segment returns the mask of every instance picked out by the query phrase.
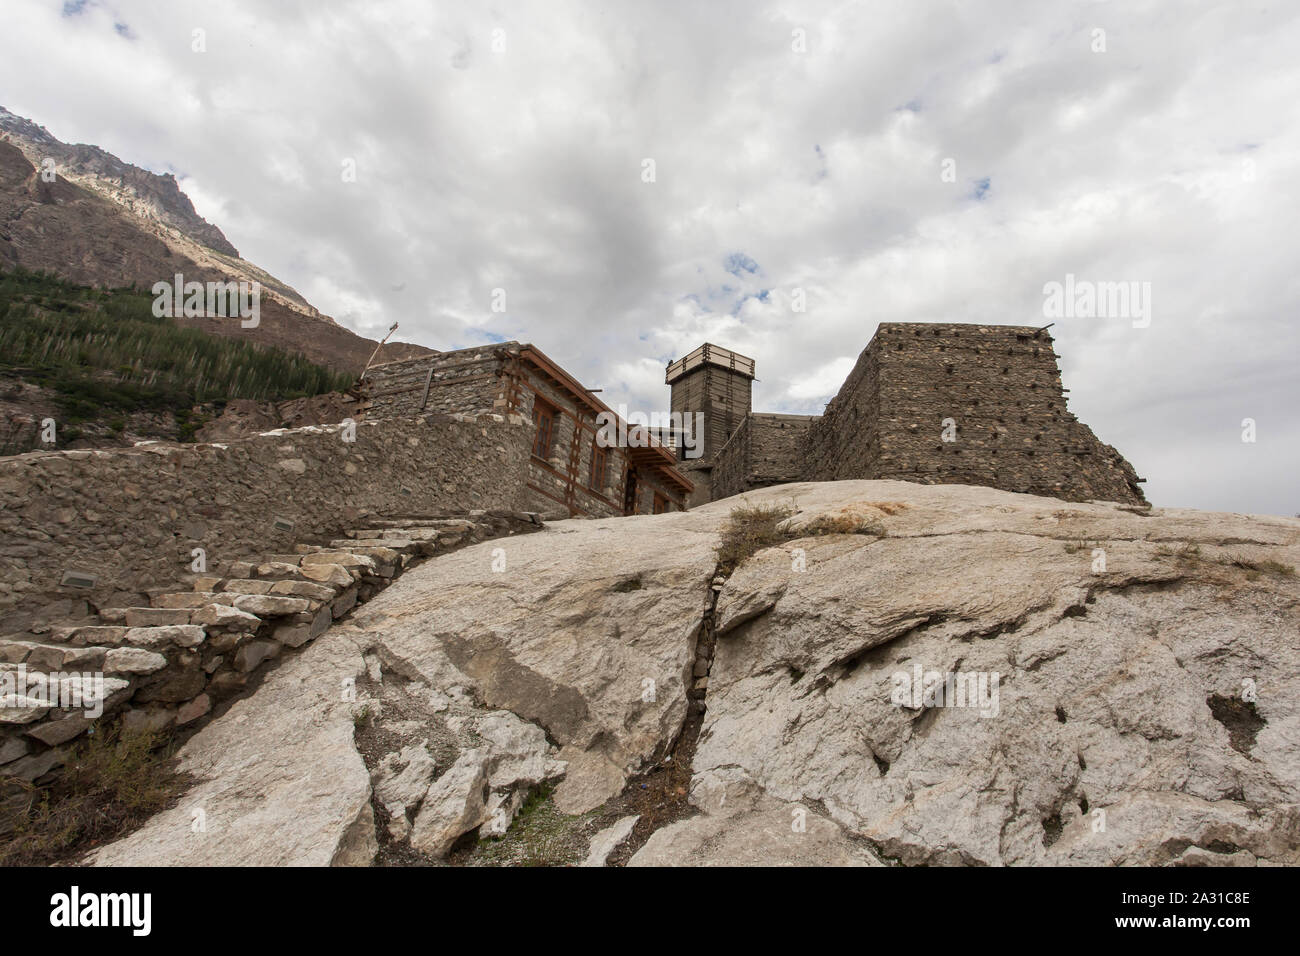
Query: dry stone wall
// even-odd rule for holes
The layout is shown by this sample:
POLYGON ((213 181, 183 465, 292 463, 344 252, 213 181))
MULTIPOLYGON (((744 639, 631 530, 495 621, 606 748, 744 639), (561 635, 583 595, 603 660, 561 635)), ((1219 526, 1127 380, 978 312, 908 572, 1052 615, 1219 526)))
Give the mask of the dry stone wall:
POLYGON ((449 415, 490 413, 501 410, 501 374, 503 366, 503 354, 501 346, 491 345, 374 366, 366 372, 362 385, 367 398, 366 411, 369 418, 408 416, 432 412, 449 415))
POLYGON ((882 323, 849 379, 812 430, 813 449, 804 473, 806 481, 846 478, 894 478, 920 482, 973 484, 1073 500, 1105 500, 1145 504, 1136 472, 1113 447, 1104 444, 1068 410, 1050 334, 1029 327, 952 324, 882 323))
POLYGON ((430 415, 355 423, 354 441, 347 441, 346 424, 277 431, 223 443, 192 445, 153 443, 129 449, 35 453, 0 460, 0 610, 6 614, 1 634, 27 627, 27 622, 77 614, 78 606, 131 606, 151 587, 168 585, 193 566, 194 549, 203 549, 207 572, 219 572, 236 560, 290 548, 295 542, 338 533, 368 516, 520 506, 533 429, 520 417, 430 415), (84 576, 83 588, 64 583, 70 571, 84 576))
POLYGON ((800 480, 810 427, 818 419, 813 416, 770 414, 750 414, 733 434, 716 458, 713 475, 715 497, 727 497, 749 489, 800 480))
POLYGON ((715 456, 710 501, 782 482, 860 479, 897 479, 929 484, 971 484, 1080 501, 1101 500, 1146 505, 1137 473, 1116 449, 1103 443, 1068 410, 1050 334, 1044 328, 947 323, 882 323, 839 391, 819 417, 749 414, 715 456))

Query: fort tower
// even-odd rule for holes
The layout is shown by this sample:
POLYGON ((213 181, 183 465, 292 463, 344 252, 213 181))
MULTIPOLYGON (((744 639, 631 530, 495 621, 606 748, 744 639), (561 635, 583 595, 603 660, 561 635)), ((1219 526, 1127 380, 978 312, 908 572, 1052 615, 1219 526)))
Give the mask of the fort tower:
MULTIPOLYGON (((684 357, 670 363, 666 370, 666 383, 671 386, 670 410, 685 417, 703 412, 703 434, 697 437, 700 463, 711 462, 743 420, 750 414, 755 366, 754 360, 728 349, 706 343, 684 357)), ((683 454, 679 443, 679 457, 683 454)))

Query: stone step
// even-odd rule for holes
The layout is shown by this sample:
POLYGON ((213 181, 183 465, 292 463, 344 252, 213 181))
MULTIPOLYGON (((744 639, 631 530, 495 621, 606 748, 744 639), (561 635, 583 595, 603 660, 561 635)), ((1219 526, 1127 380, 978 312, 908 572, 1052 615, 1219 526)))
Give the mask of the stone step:
POLYGON ((22 664, 34 671, 45 673, 57 672, 65 669, 92 670, 99 669, 103 662, 105 653, 104 648, 10 640, 1 640, 0 645, 0 663, 11 664, 22 664))
MULTIPOLYGON (((195 611, 192 619, 194 624, 209 627, 222 627, 244 631, 255 631, 261 625, 261 618, 250 611, 238 608, 232 604, 213 602, 195 611)), ((242 595, 229 595, 232 601, 242 595)))
POLYGON ((329 542, 329 548, 340 550, 370 548, 383 548, 404 553, 416 552, 431 542, 415 541, 407 539, 381 538, 358 538, 356 539, 337 539, 329 542))
POLYGON ((123 642, 134 647, 142 647, 152 650, 173 646, 191 648, 203 643, 208 635, 202 626, 187 624, 182 625, 147 626, 129 627, 125 635, 123 642))
POLYGON ((338 586, 297 578, 278 581, 274 583, 270 591, 270 595, 297 597, 320 601, 331 601, 342 588, 338 586))
POLYGON ((125 625, 87 625, 70 629, 67 638, 68 643, 78 646, 92 645, 101 646, 115 646, 121 644, 124 639, 128 629, 125 625))
POLYGON ((316 611, 321 606, 322 602, 308 600, 310 599, 266 594, 245 594, 237 597, 233 603, 234 607, 264 619, 316 611))
POLYGON ((175 592, 157 595, 152 598, 151 602, 154 608, 177 609, 195 609, 211 603, 216 596, 215 592, 209 591, 192 591, 188 592, 175 592))
POLYGON ((477 527, 476 523, 463 518, 400 518, 398 519, 377 519, 370 522, 375 528, 398 529, 418 529, 439 531, 445 529, 458 530, 462 531, 477 527))
POLYGON ((232 603, 231 595, 254 594, 269 594, 276 582, 272 580, 239 578, 224 581, 221 590, 214 599, 221 603, 232 603))
POLYGON ((358 551, 320 548, 322 549, 304 555, 301 566, 305 568, 314 565, 336 565, 349 569, 356 569, 372 573, 376 571, 377 563, 375 559, 369 555, 358 551))
POLYGON ((255 569, 256 577, 260 579, 271 578, 279 578, 291 576, 297 574, 300 563, 298 559, 291 563, 287 562, 267 562, 257 565, 255 569))
POLYGON ((144 627, 189 624, 191 610, 182 608, 129 607, 125 608, 106 608, 99 611, 100 624, 123 624, 129 627, 144 627))

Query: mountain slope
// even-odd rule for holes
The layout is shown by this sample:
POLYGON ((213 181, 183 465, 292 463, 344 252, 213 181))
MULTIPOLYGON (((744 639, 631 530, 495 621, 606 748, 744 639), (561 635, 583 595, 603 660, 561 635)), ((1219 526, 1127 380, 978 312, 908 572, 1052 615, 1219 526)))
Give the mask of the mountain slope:
MULTIPOLYGON (((179 320, 209 333, 300 352, 313 361, 344 371, 359 374, 377 344, 338 325, 332 318, 322 315, 291 287, 241 257, 219 228, 200 218, 172 175, 158 175, 124 162, 97 147, 62 143, 41 127, 0 107, 0 269, 22 268, 49 271, 76 283, 111 288, 134 286, 147 289, 160 280, 170 281, 177 272, 194 281, 258 281, 262 286, 260 326, 243 330, 238 320, 196 319, 179 320), (42 175, 46 160, 53 160, 54 180, 42 175)), ((390 361, 428 353, 422 346, 399 344, 385 345, 376 361, 390 361)))

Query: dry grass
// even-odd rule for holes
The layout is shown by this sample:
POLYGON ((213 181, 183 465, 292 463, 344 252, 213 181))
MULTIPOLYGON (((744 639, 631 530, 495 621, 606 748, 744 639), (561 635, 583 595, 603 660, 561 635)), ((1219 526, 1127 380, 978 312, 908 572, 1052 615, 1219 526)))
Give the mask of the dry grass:
POLYGON ((732 510, 722 530, 722 541, 715 550, 720 572, 727 576, 749 557, 761 550, 800 538, 825 535, 853 534, 886 537, 886 531, 879 518, 879 514, 894 515, 909 507, 903 502, 864 502, 840 509, 837 513, 821 515, 794 529, 780 527, 782 523, 796 513, 796 509, 786 505, 739 505, 732 510))
POLYGON ((800 529, 800 536, 842 534, 864 534, 885 537, 884 526, 876 519, 846 510, 838 514, 818 516, 800 529))
POLYGON ((776 505, 751 505, 743 504, 733 508, 721 532, 721 540, 715 551, 720 573, 730 574, 746 559, 759 551, 791 539, 791 534, 777 529, 778 525, 794 513, 789 507, 776 505))
POLYGON ((154 814, 170 805, 190 783, 188 775, 177 772, 167 741, 155 734, 123 732, 117 725, 101 725, 74 748, 59 778, 48 788, 37 788, 19 781, 10 782, 29 797, 0 838, 0 866, 40 866, 72 861, 80 855, 137 827, 154 814))
POLYGON ((1252 560, 1241 557, 1231 557, 1226 562, 1233 566, 1247 571, 1247 578, 1253 580, 1252 573, 1256 577, 1261 574, 1271 574, 1293 578, 1296 574, 1296 568, 1274 560, 1252 560))
POLYGON ((1244 571, 1246 580, 1255 581, 1265 574, 1281 577, 1295 577, 1296 567, 1271 559, 1258 560, 1234 555, 1215 557, 1205 555, 1197 544, 1188 543, 1177 549, 1166 546, 1157 547, 1155 554, 1159 557, 1172 558, 1179 568, 1212 572, 1216 569, 1244 571))
POLYGON ((1082 551, 1090 551, 1094 548, 1101 547, 1100 542, 1090 542, 1086 539, 1079 539, 1074 541, 1066 542, 1064 546, 1065 553, 1076 553, 1082 551))

